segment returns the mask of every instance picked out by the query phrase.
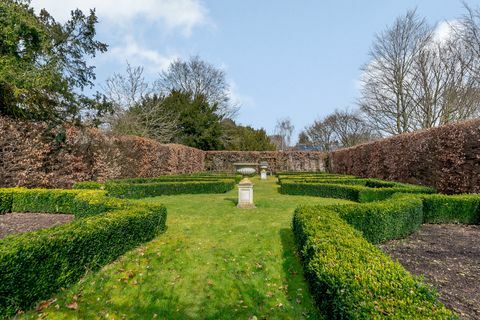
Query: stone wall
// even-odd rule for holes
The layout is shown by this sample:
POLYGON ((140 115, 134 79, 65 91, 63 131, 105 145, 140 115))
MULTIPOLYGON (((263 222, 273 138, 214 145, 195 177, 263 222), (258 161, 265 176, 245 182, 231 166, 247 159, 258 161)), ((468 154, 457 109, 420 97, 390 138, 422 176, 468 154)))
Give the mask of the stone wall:
POLYGON ((267 161, 270 169, 274 172, 287 171, 325 171, 324 160, 325 162, 325 154, 321 152, 293 151, 207 151, 205 159, 205 167, 207 171, 234 172, 233 162, 251 162, 258 163, 261 161, 267 161))
POLYGON ((345 149, 334 151, 329 154, 329 164, 331 172, 346 174, 351 174, 364 177, 371 177, 430 186, 435 188, 440 192, 449 194, 458 193, 480 193, 480 119, 463 122, 411 133, 394 136, 389 138, 345 149))
POLYGON ((144 177, 153 177, 165 174, 188 173, 204 171, 204 151, 180 145, 170 144, 161 144, 153 140, 131 136, 118 136, 105 134, 95 129, 83 129, 76 127, 68 127, 49 129, 44 123, 16 121, 0 117, 0 187, 15 186, 58 188, 69 187, 76 181, 95 180, 102 181, 113 178, 144 177))

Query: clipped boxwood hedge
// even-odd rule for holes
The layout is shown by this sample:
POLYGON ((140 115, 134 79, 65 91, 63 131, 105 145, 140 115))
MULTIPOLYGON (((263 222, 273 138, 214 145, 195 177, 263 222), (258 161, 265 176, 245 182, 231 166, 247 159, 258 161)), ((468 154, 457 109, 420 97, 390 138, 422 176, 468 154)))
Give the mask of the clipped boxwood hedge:
POLYGON ((280 192, 284 194, 299 195, 305 195, 325 197, 346 199, 357 202, 367 202, 384 200, 396 193, 424 193, 426 194, 435 192, 432 188, 420 186, 401 184, 397 184, 393 187, 371 187, 356 185, 329 183, 306 183, 290 182, 284 180, 281 184, 280 192))
POLYGON ((440 224, 445 223, 480 224, 480 194, 446 195, 440 194, 418 195, 395 194, 392 199, 397 199, 400 201, 410 198, 414 198, 421 199, 423 203, 423 209, 424 223, 435 223, 440 224))
POLYGON ((99 190, 104 188, 103 184, 99 182, 93 181, 84 181, 82 182, 77 182, 73 185, 73 189, 80 189, 95 190, 99 190))
POLYGON ((293 220, 293 232, 301 254, 306 276, 316 301, 319 307, 329 319, 378 319, 382 318, 397 319, 456 319, 455 315, 439 302, 435 293, 420 281, 410 275, 400 264, 393 261, 365 239, 360 232, 356 230, 345 221, 334 210, 320 207, 301 207, 296 210, 293 220))
POLYGON ((74 214, 76 218, 81 218, 102 213, 116 208, 120 208, 126 204, 121 201, 106 197, 106 191, 81 190, 45 189, 36 189, 14 188, 12 189, 0 189, 0 197, 5 194, 11 194, 12 200, 8 212, 36 212, 59 213, 67 213, 74 214))
POLYGON ((4 214, 10 212, 11 212, 12 205, 13 201, 13 196, 12 192, 7 189, 0 189, 0 214, 4 214))
POLYGON ((166 208, 162 205, 153 205, 106 197, 105 191, 82 190, 0 189, 0 199, 10 192, 13 198, 9 211, 46 212, 74 213, 77 219, 70 223, 42 230, 8 236, 0 240, 0 317, 13 315, 18 311, 28 308, 41 299, 45 299, 58 290, 75 283, 89 270, 95 270, 112 261, 122 254, 143 242, 151 240, 165 228, 166 216, 166 208))
POLYGON ((389 240, 402 238, 411 234, 419 228, 423 222, 423 206, 421 198, 403 198, 402 201, 394 200, 390 200, 375 202, 346 205, 340 205, 330 206, 339 216, 356 229, 361 231, 364 237, 371 243, 376 244, 384 242, 389 240))
POLYGON ((215 193, 224 193, 234 188, 235 184, 234 180, 205 181, 169 182, 139 183, 132 183, 116 182, 110 181, 105 184, 105 190, 112 196, 122 198, 136 198, 153 197, 163 195, 188 194, 215 193))

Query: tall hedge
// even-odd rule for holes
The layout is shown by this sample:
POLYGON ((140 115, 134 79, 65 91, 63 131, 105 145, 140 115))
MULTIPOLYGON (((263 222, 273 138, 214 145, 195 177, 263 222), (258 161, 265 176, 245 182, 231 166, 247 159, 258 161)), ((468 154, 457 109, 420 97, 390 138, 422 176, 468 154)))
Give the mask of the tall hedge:
POLYGON ((418 184, 433 187, 442 194, 480 193, 480 169, 478 157, 480 153, 480 118, 420 131, 398 135, 349 148, 336 150, 329 153, 329 157, 331 172, 339 174, 345 174, 418 184))

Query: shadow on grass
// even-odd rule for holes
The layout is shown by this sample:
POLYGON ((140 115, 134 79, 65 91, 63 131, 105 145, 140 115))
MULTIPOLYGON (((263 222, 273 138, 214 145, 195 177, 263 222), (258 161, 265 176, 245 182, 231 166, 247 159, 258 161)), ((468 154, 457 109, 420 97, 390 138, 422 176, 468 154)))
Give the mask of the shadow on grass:
POLYGON ((283 228, 279 232, 283 249, 283 268, 286 276, 288 287, 287 296, 293 302, 299 302, 312 305, 316 309, 316 313, 311 313, 305 317, 311 319, 326 319, 318 310, 315 306, 315 303, 308 289, 309 289, 305 284, 305 279, 300 258, 297 252, 293 235, 292 230, 287 228, 283 228))
POLYGON ((236 198, 224 198, 223 200, 227 201, 235 205, 236 206, 238 202, 236 198))

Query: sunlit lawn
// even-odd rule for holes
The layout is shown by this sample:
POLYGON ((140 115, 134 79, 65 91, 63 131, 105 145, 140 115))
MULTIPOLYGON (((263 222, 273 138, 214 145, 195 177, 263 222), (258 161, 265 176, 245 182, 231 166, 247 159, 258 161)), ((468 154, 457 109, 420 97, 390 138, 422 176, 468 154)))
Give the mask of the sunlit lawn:
POLYGON ((298 258, 295 254, 293 239, 290 227, 293 210, 299 204, 328 204, 346 202, 342 200, 310 197, 279 195, 273 177, 267 182, 254 179, 256 209, 243 210, 235 208, 236 190, 223 194, 165 196, 147 199, 143 201, 164 203, 168 208, 167 231, 152 241, 126 254, 100 271, 86 276, 81 282, 57 295, 53 303, 41 312, 31 311, 24 316, 30 318, 44 317, 50 319, 124 319, 255 319, 320 319, 313 304, 304 281, 298 258))

